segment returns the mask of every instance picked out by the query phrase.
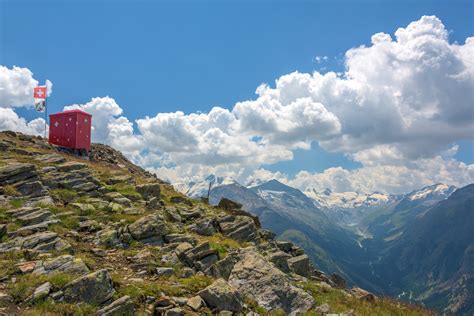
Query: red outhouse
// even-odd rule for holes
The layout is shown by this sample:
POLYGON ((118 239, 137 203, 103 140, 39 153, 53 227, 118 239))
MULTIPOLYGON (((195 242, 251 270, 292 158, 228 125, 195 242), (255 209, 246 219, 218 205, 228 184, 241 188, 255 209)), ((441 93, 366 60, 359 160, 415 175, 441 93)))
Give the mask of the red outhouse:
POLYGON ((91 126, 92 116, 88 113, 78 110, 71 110, 53 114, 50 115, 49 136, 49 143, 68 148, 74 149, 85 150, 89 151, 91 146, 91 126))

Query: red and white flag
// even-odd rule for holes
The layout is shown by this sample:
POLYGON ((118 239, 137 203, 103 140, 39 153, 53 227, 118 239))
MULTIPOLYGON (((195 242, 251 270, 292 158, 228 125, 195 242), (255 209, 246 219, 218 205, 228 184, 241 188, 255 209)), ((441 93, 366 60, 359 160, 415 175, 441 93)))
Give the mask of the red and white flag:
POLYGON ((40 112, 44 112, 45 110, 46 104, 47 90, 46 86, 39 86, 34 88, 34 103, 36 111, 40 112))

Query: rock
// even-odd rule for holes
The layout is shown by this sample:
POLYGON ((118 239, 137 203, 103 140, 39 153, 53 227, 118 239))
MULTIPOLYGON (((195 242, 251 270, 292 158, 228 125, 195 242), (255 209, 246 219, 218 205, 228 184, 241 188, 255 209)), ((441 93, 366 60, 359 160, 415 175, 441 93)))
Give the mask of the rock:
POLYGON ((191 244, 195 244, 196 243, 196 239, 192 236, 191 235, 179 234, 169 234, 164 236, 164 240, 168 243, 180 243, 187 242, 191 244))
POLYGON ((57 234, 53 232, 45 231, 47 232, 42 232, 31 235, 19 240, 21 244, 21 249, 33 249, 43 251, 58 250, 58 251, 62 250, 66 250, 71 247, 68 243, 63 240, 59 238, 57 234))
POLYGON ((278 251, 274 253, 273 253, 268 256, 269 261, 271 261, 277 268, 286 273, 290 273, 290 268, 288 264, 288 260, 292 258, 289 254, 282 251, 278 251))
POLYGON ((7 225, 5 224, 0 224, 0 240, 1 240, 3 236, 7 235, 7 225))
POLYGON ((206 304, 217 311, 221 311, 226 310, 238 313, 243 309, 242 299, 238 291, 230 285, 223 279, 219 279, 215 281, 215 282, 199 292, 198 295, 203 299, 206 304))
POLYGON ((110 304, 97 311, 98 316, 117 316, 134 315, 135 309, 135 307, 130 297, 128 296, 124 296, 114 301, 110 304))
POLYGON ((181 277, 184 278, 188 278, 194 275, 194 270, 191 268, 187 267, 183 267, 181 273, 181 277))
POLYGON ((35 166, 33 164, 25 163, 17 163, 13 164, 9 164, 0 168, 0 182, 3 185, 14 184, 26 180, 37 177, 35 170, 35 166))
POLYGON ((190 226, 190 230, 200 235, 205 236, 210 236, 216 233, 216 227, 215 229, 216 224, 214 220, 210 218, 202 218, 204 219, 197 220, 194 224, 190 226))
POLYGON ((240 242, 255 241, 258 237, 257 230, 254 222, 251 218, 244 216, 228 216, 219 220, 219 226, 222 234, 228 237, 236 240, 240 242))
POLYGON ((98 231, 100 228, 100 226, 98 222, 94 220, 87 220, 79 223, 79 231, 92 232, 98 231))
POLYGON ((92 213, 95 211, 95 207, 94 206, 90 204, 80 203, 69 203, 68 205, 79 212, 79 214, 83 215, 87 215, 92 213))
POLYGON ((186 304, 192 309, 195 311, 198 311, 203 305, 203 301, 201 297, 199 296, 196 296, 189 298, 186 304))
POLYGON ((289 253, 291 250, 293 246, 293 244, 291 242, 287 241, 277 241, 276 244, 279 249, 284 252, 289 253))
POLYGON ((210 266, 208 270, 206 270, 206 274, 213 276, 215 278, 223 278, 226 280, 228 279, 233 268, 235 264, 238 260, 237 256, 233 253, 229 253, 224 259, 220 260, 211 266, 210 266))
POLYGON ((154 197, 160 199, 161 195, 160 185, 157 183, 152 183, 148 184, 145 184, 136 186, 136 190, 140 193, 145 200, 148 200, 154 197))
POLYGON ((73 257, 72 255, 64 255, 43 261, 36 262, 33 274, 41 275, 44 274, 46 275, 54 273, 61 272, 72 274, 81 275, 89 272, 88 268, 82 259, 73 257))
POLYGON ((51 284, 50 282, 46 282, 36 288, 33 294, 30 298, 29 300, 31 303, 35 303, 40 301, 46 298, 49 294, 51 290, 51 284))
POLYGON ((288 264, 288 266, 293 272, 297 274, 308 278, 310 276, 311 270, 310 261, 308 256, 304 254, 299 256, 290 258, 287 260, 288 264))
POLYGON ((219 202, 217 207, 222 208, 226 210, 239 210, 242 208, 242 204, 239 203, 226 198, 222 198, 219 202))
POLYGON ((337 288, 344 289, 345 289, 346 286, 346 282, 344 278, 338 274, 334 273, 330 275, 330 280, 335 284, 337 288))
POLYGON ((122 242, 119 237, 118 231, 114 229, 110 228, 108 228, 97 232, 96 237, 94 240, 95 244, 100 246, 111 247, 122 246, 122 242))
POLYGON ((373 294, 363 289, 358 287, 355 287, 350 290, 350 293, 357 298, 361 300, 364 300, 370 302, 375 302, 376 298, 377 297, 373 294))
POLYGON ((149 215, 139 219, 135 222, 127 227, 133 238, 137 240, 140 240, 152 237, 158 237, 161 239, 167 232, 166 226, 162 220, 158 215, 149 215))
POLYGON ((184 313, 182 309, 178 307, 173 307, 175 308, 168 309, 165 313, 164 315, 167 316, 180 316, 184 315, 184 313))
POLYGON ((106 183, 110 185, 118 184, 123 183, 131 184, 135 182, 134 181, 133 177, 126 175, 119 175, 115 176, 106 180, 106 183))
POLYGON ((183 261, 189 266, 194 268, 199 271, 204 271, 208 268, 214 263, 218 261, 217 251, 210 248, 209 242, 205 242, 195 247, 181 253, 181 249, 178 250, 179 247, 187 247, 186 245, 182 246, 182 244, 177 247, 176 250, 179 251, 178 254, 179 258, 183 261))
POLYGON ((235 264, 229 278, 229 283, 243 295, 253 298, 261 306, 270 311, 278 309, 283 309, 287 314, 294 315, 306 312, 312 308, 315 302, 312 296, 307 293, 303 290, 292 285, 287 275, 278 269, 271 263, 267 261, 257 252, 255 248, 246 248, 241 250, 240 261, 235 264))
POLYGON ((314 311, 319 314, 325 314, 329 313, 330 309, 330 305, 326 303, 321 305, 317 307, 316 307, 314 311))
POLYGON ((66 172, 67 172, 75 170, 79 170, 87 168, 87 164, 73 161, 69 161, 65 162, 56 166, 56 167, 59 171, 66 172))
POLYGON ((170 198, 170 202, 176 204, 178 204, 182 203, 187 205, 192 206, 192 202, 190 201, 186 198, 182 196, 173 196, 170 198))
POLYGON ((0 307, 2 307, 10 304, 13 303, 13 298, 9 295, 5 293, 0 292, 0 307))
POLYGON ((71 282, 65 285, 63 289, 65 301, 69 303, 76 303, 83 302, 94 305, 101 304, 112 298, 112 297, 115 292, 111 278, 107 270, 102 269, 74 280, 71 282))
POLYGON ((20 272, 24 274, 34 271, 35 267, 37 266, 37 262, 35 261, 29 261, 27 262, 23 262, 19 263, 16 265, 20 272))
POLYGON ((169 267, 160 267, 156 268, 156 274, 160 277, 167 277, 172 276, 175 272, 175 270, 173 268, 169 267))
POLYGON ((26 215, 17 217, 17 219, 23 226, 27 225, 31 225, 38 224, 50 218, 53 214, 48 210, 42 209, 38 209, 37 211, 27 214, 26 215))
POLYGON ((151 209, 158 209, 162 207, 164 205, 160 199, 156 197, 152 197, 147 201, 146 206, 151 209))
POLYGON ((121 204, 114 202, 110 202, 107 207, 107 210, 113 213, 119 213, 123 211, 124 210, 124 206, 121 204))

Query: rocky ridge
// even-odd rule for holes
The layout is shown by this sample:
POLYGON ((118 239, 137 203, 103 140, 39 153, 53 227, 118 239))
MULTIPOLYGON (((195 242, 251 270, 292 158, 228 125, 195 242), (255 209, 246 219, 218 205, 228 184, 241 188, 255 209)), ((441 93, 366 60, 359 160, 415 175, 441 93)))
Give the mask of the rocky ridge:
POLYGON ((275 314, 362 315, 367 311, 393 310, 415 315, 431 314, 421 308, 392 302, 375 296, 361 289, 346 289, 345 281, 337 274, 327 275, 314 267, 302 249, 289 242, 275 240, 272 232, 262 229, 258 218, 241 209, 241 205, 225 199, 216 208, 201 201, 192 200, 175 191, 166 183, 128 161, 125 157, 108 146, 94 145, 89 160, 80 159, 44 142, 41 138, 10 132, 1 132, 0 138, 0 264, 3 268, 0 272, 0 314, 10 315, 65 314, 130 315, 200 315, 204 314, 239 315, 275 314))

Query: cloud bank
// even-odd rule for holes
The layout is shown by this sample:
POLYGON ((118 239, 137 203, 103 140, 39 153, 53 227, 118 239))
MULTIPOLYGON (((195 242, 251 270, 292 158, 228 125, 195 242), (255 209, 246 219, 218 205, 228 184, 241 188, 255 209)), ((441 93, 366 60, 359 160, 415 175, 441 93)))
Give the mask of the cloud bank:
MULTIPOLYGON (((457 150, 456 141, 474 139, 474 37, 469 37, 462 43, 449 43, 448 30, 436 16, 424 16, 405 27, 397 29, 393 37, 386 33, 373 34, 370 45, 351 48, 345 54, 345 73, 339 74, 332 72, 290 73, 275 80, 274 87, 264 83, 256 89, 256 99, 238 102, 231 110, 215 106, 207 113, 162 113, 136 120, 136 127, 123 115, 123 109, 110 97, 94 98, 86 104, 68 106, 64 109, 82 108, 93 115, 93 141, 108 143, 123 151, 133 160, 171 181, 201 180, 208 173, 232 176, 244 182, 262 178, 276 178, 303 190, 311 188, 322 189, 328 187, 336 191, 358 190, 367 192, 376 190, 398 193, 436 182, 444 182, 461 185, 474 181, 474 165, 468 165, 453 158, 457 150), (300 172, 292 180, 280 173, 271 173, 260 166, 293 159, 294 149, 309 149, 314 142, 328 152, 342 153, 363 165, 358 169, 330 168, 321 173, 300 172)), ((19 107, 27 103, 29 87, 35 82, 29 69, 14 67, 11 71, 2 66, 1 71, 9 74, 0 86, 15 90, 0 97, 1 107, 19 107)))

